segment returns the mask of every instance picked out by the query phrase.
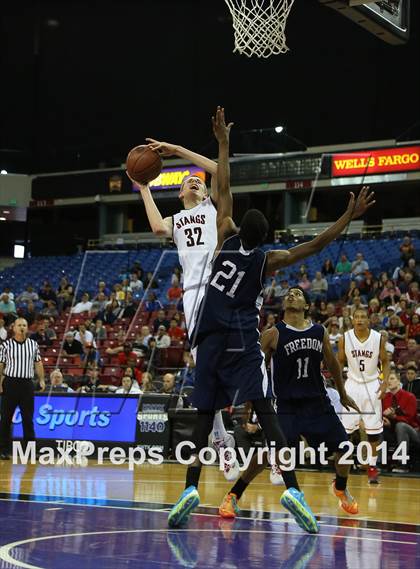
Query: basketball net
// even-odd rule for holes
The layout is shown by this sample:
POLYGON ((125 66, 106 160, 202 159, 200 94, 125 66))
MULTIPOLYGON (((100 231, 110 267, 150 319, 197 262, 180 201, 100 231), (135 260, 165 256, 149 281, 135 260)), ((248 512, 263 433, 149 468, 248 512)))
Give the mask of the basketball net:
POLYGON ((288 50, 286 43, 285 29, 288 15, 295 0, 225 0, 233 19, 234 36, 235 44, 234 52, 237 52, 248 57, 254 56, 266 59, 272 55, 285 54, 288 50))

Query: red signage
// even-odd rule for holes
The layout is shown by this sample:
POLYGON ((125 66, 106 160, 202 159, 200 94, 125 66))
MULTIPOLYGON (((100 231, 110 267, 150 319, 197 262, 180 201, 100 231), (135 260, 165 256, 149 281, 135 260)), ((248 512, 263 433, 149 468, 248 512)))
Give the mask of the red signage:
POLYGON ((312 187, 312 180, 287 180, 286 183, 286 189, 291 189, 289 190, 296 189, 311 189, 312 187))
POLYGON ((405 147, 375 150, 342 154, 335 154, 332 158, 332 176, 336 177, 385 173, 414 170, 420 170, 420 146, 405 147))

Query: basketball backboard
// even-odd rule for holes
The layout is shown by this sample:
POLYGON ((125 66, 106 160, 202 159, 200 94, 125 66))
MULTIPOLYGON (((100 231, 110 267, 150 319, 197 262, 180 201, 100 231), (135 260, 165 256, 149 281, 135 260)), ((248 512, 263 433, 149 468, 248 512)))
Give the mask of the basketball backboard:
POLYGON ((372 2, 363 2, 363 0, 319 0, 320 3, 332 8, 339 12, 381 39, 391 44, 402 44, 407 42, 409 38, 410 26, 410 0, 384 0, 372 2))

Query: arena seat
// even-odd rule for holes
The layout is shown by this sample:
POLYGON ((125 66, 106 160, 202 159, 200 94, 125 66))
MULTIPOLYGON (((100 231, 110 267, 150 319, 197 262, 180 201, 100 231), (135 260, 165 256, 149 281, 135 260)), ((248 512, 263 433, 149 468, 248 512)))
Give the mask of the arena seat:
POLYGON ((57 357, 45 356, 42 358, 43 365, 46 367, 53 367, 55 366, 57 361, 57 357))
POLYGON ((121 380, 117 377, 111 376, 112 375, 101 374, 99 383, 101 384, 108 385, 119 385, 120 381, 121 380))
POLYGON ((161 367, 178 368, 183 366, 183 355, 184 351, 183 347, 172 347, 172 346, 168 348, 167 347, 166 352, 165 365, 161 367))
POLYGON ((67 367, 72 366, 70 367, 75 367, 80 365, 80 358, 78 357, 71 358, 69 357, 64 357, 59 361, 60 365, 67 366, 67 367))
POLYGON ((67 371, 71 371, 71 375, 78 377, 85 375, 86 372, 85 369, 79 366, 67 366, 67 371))
POLYGON ((44 356, 48 358, 54 358, 58 357, 59 349, 49 347, 45 349, 44 350, 44 356))
POLYGON ((121 369, 120 367, 110 366, 107 365, 103 367, 101 375, 106 376, 118 376, 118 378, 121 374, 121 369))

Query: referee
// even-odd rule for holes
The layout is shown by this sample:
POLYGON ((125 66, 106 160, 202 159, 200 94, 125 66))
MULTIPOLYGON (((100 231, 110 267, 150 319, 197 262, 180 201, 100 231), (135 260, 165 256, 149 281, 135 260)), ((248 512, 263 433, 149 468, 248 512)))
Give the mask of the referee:
POLYGON ((39 379, 41 390, 45 390, 44 370, 38 344, 34 340, 27 338, 28 324, 24 318, 17 318, 13 325, 14 337, 7 340, 0 345, 0 382, 1 404, 0 410, 1 414, 0 423, 0 460, 8 460, 11 444, 11 433, 12 419, 18 405, 22 414, 23 436, 25 444, 36 439, 33 423, 34 405, 34 388, 33 379, 35 370, 39 379))

